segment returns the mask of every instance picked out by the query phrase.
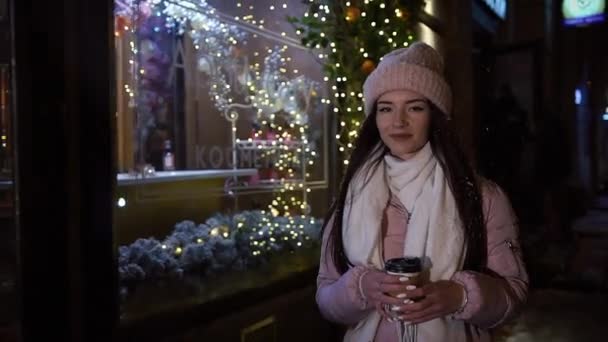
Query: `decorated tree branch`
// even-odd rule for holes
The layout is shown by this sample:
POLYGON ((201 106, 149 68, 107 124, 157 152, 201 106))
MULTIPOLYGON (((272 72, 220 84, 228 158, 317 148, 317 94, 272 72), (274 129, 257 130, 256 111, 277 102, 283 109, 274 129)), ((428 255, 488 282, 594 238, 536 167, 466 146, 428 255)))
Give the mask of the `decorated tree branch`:
POLYGON ((334 112, 338 115, 340 128, 336 137, 344 164, 347 164, 360 125, 364 117, 363 106, 362 85, 367 75, 372 72, 382 56, 395 48, 408 46, 417 39, 414 28, 418 22, 425 4, 425 0, 397 0, 389 1, 367 0, 346 1, 326 0, 306 0, 308 10, 303 17, 287 17, 301 37, 302 44, 310 48, 324 66, 327 81, 332 83, 334 112))

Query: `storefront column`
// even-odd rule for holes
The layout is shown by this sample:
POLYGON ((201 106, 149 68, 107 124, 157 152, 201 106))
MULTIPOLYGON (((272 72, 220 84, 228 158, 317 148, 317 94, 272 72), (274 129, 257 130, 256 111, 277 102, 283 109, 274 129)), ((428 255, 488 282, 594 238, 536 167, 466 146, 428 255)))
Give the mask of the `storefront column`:
POLYGON ((475 121, 473 103, 472 49, 472 13, 471 0, 465 0, 445 1, 433 0, 427 2, 426 11, 430 16, 427 21, 428 25, 421 24, 420 31, 421 40, 433 46, 444 56, 446 71, 446 76, 452 87, 454 100, 453 115, 454 124, 465 150, 470 156, 471 160, 475 160, 475 121))

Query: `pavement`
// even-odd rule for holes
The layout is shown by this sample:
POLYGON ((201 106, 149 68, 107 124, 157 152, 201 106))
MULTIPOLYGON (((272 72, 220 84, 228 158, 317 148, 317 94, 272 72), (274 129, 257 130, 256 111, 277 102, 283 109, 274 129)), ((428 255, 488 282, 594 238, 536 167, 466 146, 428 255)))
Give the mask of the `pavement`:
POLYGON ((608 293, 590 293, 548 289, 531 291, 526 308, 516 320, 504 326, 496 332, 495 342, 535 342, 539 341, 562 342, 604 342, 608 341, 608 316, 605 311, 608 306, 608 293))

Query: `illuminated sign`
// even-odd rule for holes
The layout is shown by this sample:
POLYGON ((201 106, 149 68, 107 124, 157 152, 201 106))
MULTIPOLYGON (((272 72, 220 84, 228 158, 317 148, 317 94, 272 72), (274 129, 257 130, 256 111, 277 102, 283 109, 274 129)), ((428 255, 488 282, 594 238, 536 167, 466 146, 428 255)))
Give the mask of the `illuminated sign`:
POLYGON ((562 12, 564 19, 565 25, 580 26, 604 21, 605 15, 605 0, 563 0, 562 5, 562 12))
POLYGON ((582 94, 581 90, 577 88, 576 90, 575 88, 575 103, 576 105, 580 105, 582 102, 582 94))
POLYGON ((506 18, 507 10, 507 0, 483 0, 484 3, 497 15, 502 19, 504 20, 506 18))

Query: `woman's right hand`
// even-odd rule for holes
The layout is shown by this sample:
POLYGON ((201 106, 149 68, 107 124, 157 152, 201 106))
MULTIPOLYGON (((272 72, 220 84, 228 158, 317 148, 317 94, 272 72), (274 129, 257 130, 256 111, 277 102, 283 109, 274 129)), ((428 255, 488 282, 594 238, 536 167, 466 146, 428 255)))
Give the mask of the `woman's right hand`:
POLYGON ((386 274, 385 272, 372 269, 368 269, 362 277, 360 281, 360 289, 366 300, 377 309, 380 314, 387 319, 393 318, 386 312, 385 308, 392 306, 401 307, 405 304, 405 294, 407 290, 413 289, 408 277, 403 277, 386 274))

